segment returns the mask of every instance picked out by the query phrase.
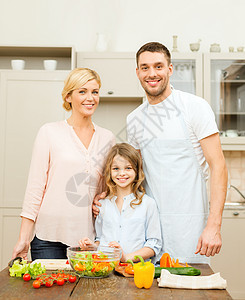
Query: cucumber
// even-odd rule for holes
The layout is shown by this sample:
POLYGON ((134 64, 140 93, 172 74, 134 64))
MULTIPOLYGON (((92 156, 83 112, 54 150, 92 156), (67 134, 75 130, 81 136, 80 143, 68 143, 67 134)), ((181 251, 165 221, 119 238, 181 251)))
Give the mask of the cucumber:
POLYGON ((168 270, 171 274, 179 275, 192 276, 197 276, 201 274, 201 271, 192 267, 180 267, 176 268, 172 267, 173 268, 167 268, 155 267, 155 278, 156 278, 160 277, 161 273, 161 270, 164 269, 168 270))

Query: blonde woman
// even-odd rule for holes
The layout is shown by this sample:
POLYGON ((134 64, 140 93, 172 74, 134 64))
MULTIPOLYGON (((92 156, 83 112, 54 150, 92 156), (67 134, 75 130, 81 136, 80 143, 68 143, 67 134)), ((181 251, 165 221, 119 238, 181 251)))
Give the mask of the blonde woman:
POLYGON ((107 153, 115 143, 114 135, 108 130, 100 127, 92 122, 92 117, 99 103, 99 91, 101 84, 100 77, 95 71, 84 68, 73 69, 66 79, 62 93, 63 106, 67 111, 71 111, 71 116, 66 120, 43 125, 39 131, 35 141, 26 192, 21 216, 22 220, 19 238, 13 252, 13 258, 20 256, 26 259, 30 244, 32 260, 39 258, 66 258, 66 247, 76 245, 78 241, 83 235, 94 239, 94 231, 91 206, 94 196, 100 189, 103 165, 107 153))
POLYGON ((81 249, 88 249, 92 246, 103 245, 122 249, 122 254, 121 261, 124 262, 130 259, 134 260, 134 255, 140 255, 145 259, 152 258, 156 259, 160 252, 162 246, 161 237, 161 232, 159 215, 155 200, 146 195, 142 183, 144 179, 144 174, 142 168, 142 162, 139 153, 130 144, 122 143, 114 146, 110 151, 106 160, 104 176, 107 189, 107 196, 105 200, 101 202, 100 212, 96 219, 95 225, 96 233, 95 243, 87 237, 79 241, 81 249))

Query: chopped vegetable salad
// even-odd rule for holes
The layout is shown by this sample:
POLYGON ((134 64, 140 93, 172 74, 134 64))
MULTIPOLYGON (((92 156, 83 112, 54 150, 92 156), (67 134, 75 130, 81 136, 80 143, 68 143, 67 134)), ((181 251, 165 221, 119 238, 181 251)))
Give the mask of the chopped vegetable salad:
POLYGON ((119 260, 117 261, 113 260, 107 256, 107 255, 102 252, 92 253, 88 251, 85 251, 76 253, 71 257, 69 257, 69 261, 72 267, 79 275, 79 276, 90 277, 105 277, 109 275, 114 269, 119 262, 119 260))

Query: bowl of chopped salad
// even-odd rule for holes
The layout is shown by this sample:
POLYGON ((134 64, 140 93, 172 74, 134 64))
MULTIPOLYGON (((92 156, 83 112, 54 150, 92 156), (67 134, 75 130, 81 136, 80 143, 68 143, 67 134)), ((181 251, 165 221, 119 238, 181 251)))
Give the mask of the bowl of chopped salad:
POLYGON ((109 276, 114 269, 119 264, 121 256, 121 249, 113 248, 112 247, 100 246, 97 250, 91 251, 87 251, 83 250, 79 247, 68 247, 67 252, 68 260, 72 268, 78 276, 84 277, 95 278, 101 278, 109 276))

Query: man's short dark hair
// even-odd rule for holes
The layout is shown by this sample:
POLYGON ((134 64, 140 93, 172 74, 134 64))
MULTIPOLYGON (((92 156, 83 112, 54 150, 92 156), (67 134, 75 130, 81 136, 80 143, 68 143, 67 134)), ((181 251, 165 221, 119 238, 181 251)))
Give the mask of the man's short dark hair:
POLYGON ((138 67, 138 62, 140 54, 147 51, 152 52, 159 52, 164 54, 169 64, 171 63, 171 55, 169 50, 162 44, 158 42, 150 42, 145 44, 138 50, 138 52, 136 54, 136 59, 137 65, 138 67))

